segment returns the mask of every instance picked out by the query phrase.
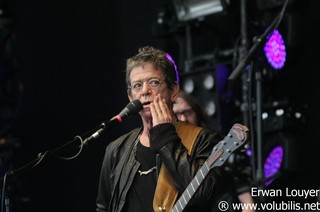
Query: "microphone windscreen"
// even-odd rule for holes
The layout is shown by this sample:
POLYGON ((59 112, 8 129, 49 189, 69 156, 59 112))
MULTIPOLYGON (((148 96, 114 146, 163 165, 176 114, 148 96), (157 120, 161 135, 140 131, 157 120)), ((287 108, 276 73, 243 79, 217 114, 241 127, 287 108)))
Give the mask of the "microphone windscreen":
POLYGON ((127 105, 119 114, 119 116, 123 119, 128 117, 142 110, 143 108, 143 106, 141 102, 137 99, 135 100, 134 100, 127 105))

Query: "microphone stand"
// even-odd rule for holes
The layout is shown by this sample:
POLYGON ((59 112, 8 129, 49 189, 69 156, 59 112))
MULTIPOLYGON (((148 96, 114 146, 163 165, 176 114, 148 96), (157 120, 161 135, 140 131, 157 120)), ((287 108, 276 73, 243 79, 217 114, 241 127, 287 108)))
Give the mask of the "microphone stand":
MULTIPOLYGON (((93 140, 97 139, 102 132, 115 126, 115 123, 112 118, 110 121, 106 123, 104 122, 99 126, 93 129, 81 136, 77 136, 72 140, 52 150, 48 150, 43 153, 39 153, 37 158, 27 163, 19 168, 9 171, 6 172, 3 178, 2 198, 1 203, 1 212, 9 212, 10 210, 10 199, 6 192, 8 182, 13 179, 37 166, 51 155, 53 155, 59 151, 75 143, 75 141, 80 140, 81 144, 82 145, 78 146, 80 149, 76 156, 78 156, 79 155, 81 151, 83 146, 88 144, 89 143, 93 140), (85 140, 82 140, 82 137, 87 137, 85 140), (92 135, 90 136, 88 137, 88 135, 92 135), (5 211, 4 209, 5 206, 5 211)), ((72 159, 76 157, 72 157, 68 159, 72 159)), ((60 159, 64 159, 66 158, 62 158, 60 159)))
MULTIPOLYGON (((257 71, 255 75, 256 85, 255 83, 256 95, 256 125, 257 143, 256 147, 257 155, 257 161, 256 174, 254 169, 253 171, 254 175, 253 177, 255 180, 253 181, 258 183, 258 185, 262 186, 264 181, 263 178, 263 170, 262 147, 262 122, 261 118, 262 110, 262 97, 261 72, 257 71)), ((246 66, 251 62, 254 55, 261 45, 261 44, 265 42, 269 34, 275 30, 278 26, 282 18, 287 5, 290 0, 287 0, 284 4, 282 9, 280 13, 276 17, 263 33, 263 34, 258 37, 254 39, 254 43, 250 49, 245 57, 244 56, 228 78, 229 82, 233 85, 235 80, 243 71, 246 66)), ((250 104, 248 107, 252 107, 250 104)), ((253 153, 252 155, 254 155, 254 151, 253 153)))

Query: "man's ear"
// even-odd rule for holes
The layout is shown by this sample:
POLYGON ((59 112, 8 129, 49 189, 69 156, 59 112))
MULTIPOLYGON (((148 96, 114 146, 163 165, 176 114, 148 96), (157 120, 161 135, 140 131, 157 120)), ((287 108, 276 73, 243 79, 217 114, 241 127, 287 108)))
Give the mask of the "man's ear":
POLYGON ((172 92, 171 99, 172 102, 176 102, 178 100, 179 94, 178 96, 179 92, 179 87, 180 89, 179 84, 180 83, 175 83, 173 86, 172 92))

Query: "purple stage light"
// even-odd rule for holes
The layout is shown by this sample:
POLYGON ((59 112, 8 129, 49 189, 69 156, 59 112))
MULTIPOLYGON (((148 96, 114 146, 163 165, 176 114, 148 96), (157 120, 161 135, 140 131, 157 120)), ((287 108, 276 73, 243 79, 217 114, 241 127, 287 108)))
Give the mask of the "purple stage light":
POLYGON ((284 66, 286 59, 286 48, 282 36, 279 32, 278 30, 274 30, 273 34, 270 37, 266 43, 264 47, 264 49, 265 55, 268 61, 273 68, 279 70, 284 66))
MULTIPOLYGON (((264 175, 265 179, 267 179, 272 176, 274 175, 280 170, 284 155, 284 152, 282 147, 280 146, 275 146, 277 147, 273 148, 271 152, 267 155, 264 165, 264 175)), ((270 180, 265 183, 266 186, 270 184, 271 184, 272 180, 270 180)))

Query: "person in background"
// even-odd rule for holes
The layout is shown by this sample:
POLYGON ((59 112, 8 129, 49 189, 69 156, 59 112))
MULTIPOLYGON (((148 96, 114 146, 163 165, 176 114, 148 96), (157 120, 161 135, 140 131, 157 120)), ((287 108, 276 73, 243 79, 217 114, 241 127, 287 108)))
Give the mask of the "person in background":
POLYGON ((174 112, 178 119, 179 120, 198 126, 205 127, 207 127, 206 122, 208 121, 205 119, 205 115, 201 107, 198 103, 194 97, 181 90, 180 90, 178 99, 174 105, 174 109, 173 107, 174 112))
MULTIPOLYGON (((171 57, 164 51, 147 46, 139 49, 138 53, 127 60, 126 77, 128 99, 132 101, 138 99, 144 107, 139 113, 143 125, 123 135, 108 145, 106 149, 102 165, 96 202, 97 212, 113 212, 128 211, 133 212, 170 211, 177 199, 184 191, 211 153, 213 147, 219 140, 218 133, 177 120, 173 110, 173 103, 177 101, 179 90, 179 79, 177 70, 171 57)), ((219 182, 219 177, 215 170, 211 170, 190 201, 184 211, 211 211, 212 201, 219 182)))
MULTIPOLYGON (((173 110, 179 120, 191 124, 202 127, 207 128, 207 119, 202 108, 195 98, 191 95, 187 93, 182 90, 179 91, 179 96, 176 102, 174 103, 173 110)), ((233 203, 238 202, 252 204, 250 203, 254 203, 254 199, 251 195, 250 187, 248 183, 243 181, 243 180, 236 176, 233 176, 225 172, 221 175, 228 176, 226 177, 221 177, 228 180, 223 181, 226 185, 222 191, 218 192, 219 197, 216 197, 215 201, 217 205, 220 201, 228 200, 229 203, 233 203), (232 185, 231 187, 228 185, 232 185)), ((241 212, 251 212, 255 211, 248 208, 243 210, 241 212)))

